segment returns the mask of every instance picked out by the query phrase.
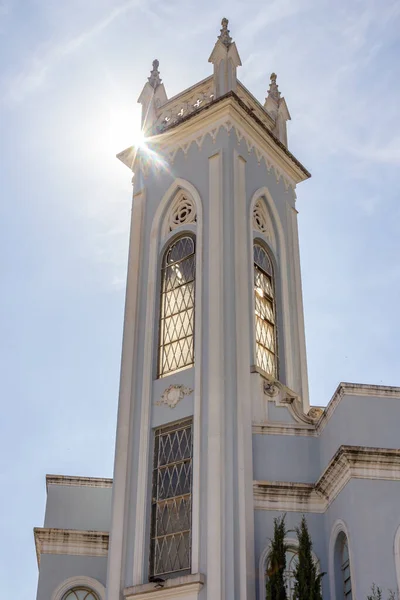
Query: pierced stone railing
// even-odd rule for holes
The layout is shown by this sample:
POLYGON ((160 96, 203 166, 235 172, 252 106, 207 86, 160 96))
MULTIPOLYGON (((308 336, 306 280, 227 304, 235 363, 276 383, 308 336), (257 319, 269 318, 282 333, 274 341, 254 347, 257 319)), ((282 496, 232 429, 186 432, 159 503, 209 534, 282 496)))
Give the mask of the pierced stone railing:
POLYGON ((269 116, 265 109, 261 104, 247 89, 242 83, 238 81, 237 86, 236 94, 242 101, 251 111, 267 128, 271 130, 274 128, 275 124, 274 120, 269 116))
POLYGON ((202 81, 169 100, 157 109, 157 119, 154 127, 156 133, 160 133, 169 126, 178 122, 190 114, 194 113, 204 106, 211 103, 214 99, 213 82, 213 75, 202 81))

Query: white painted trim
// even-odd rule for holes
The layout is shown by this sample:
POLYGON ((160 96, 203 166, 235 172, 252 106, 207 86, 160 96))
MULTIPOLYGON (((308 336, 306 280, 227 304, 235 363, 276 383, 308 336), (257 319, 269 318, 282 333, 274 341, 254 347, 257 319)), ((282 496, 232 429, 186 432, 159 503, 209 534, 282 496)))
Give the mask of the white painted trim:
MULTIPOLYGON (((185 120, 176 126, 152 138, 152 144, 159 144, 163 153, 167 154, 172 161, 180 148, 186 155, 192 143, 196 143, 200 149, 206 136, 210 134, 214 141, 220 128, 224 126, 229 132, 233 127, 239 141, 245 139, 249 153, 253 150, 259 162, 264 161, 268 169, 273 168, 276 174, 277 182, 282 176, 285 186, 294 188, 296 184, 309 178, 310 174, 267 127, 261 127, 238 102, 237 98, 227 97, 210 105, 207 110, 192 114, 189 119, 185 120)), ((127 160, 125 164, 131 164, 127 160)))
POLYGON ((275 203, 269 190, 267 187, 261 187, 253 195, 250 204, 250 208, 249 221, 251 229, 251 243, 253 243, 253 227, 252 223, 253 209, 256 202, 261 198, 265 198, 267 205, 271 212, 277 233, 277 240, 278 248, 277 257, 279 272, 279 279, 281 290, 282 306, 277 308, 282 311, 282 316, 284 343, 285 348, 284 357, 286 380, 286 384, 289 388, 294 389, 294 381, 292 356, 293 350, 293 346, 291 337, 290 314, 290 304, 288 284, 287 262, 286 249, 286 240, 282 224, 275 203))
POLYGON ((274 422, 267 422, 263 423, 253 423, 253 434, 260 435, 288 435, 312 437, 318 437, 318 434, 315 428, 315 426, 311 425, 296 423, 274 422))
MULTIPOLYGON (((181 178, 176 178, 165 193, 158 206, 151 226, 147 286, 147 305, 145 325, 146 334, 144 348, 143 382, 142 393, 137 488, 136 523, 134 546, 133 573, 133 585, 139 585, 143 583, 144 575, 144 566, 147 559, 143 551, 146 546, 146 525, 149 512, 148 499, 148 477, 151 425, 151 411, 154 364, 154 335, 158 320, 156 316, 156 305, 159 259, 159 243, 161 223, 167 207, 179 190, 186 190, 192 197, 196 204, 198 219, 196 245, 196 291, 195 306, 196 316, 195 335, 199 336, 195 344, 195 383, 200 383, 200 375, 196 375, 200 370, 199 358, 201 346, 201 320, 197 325, 198 317, 201 313, 201 285, 197 286, 197 281, 202 279, 202 205, 199 193, 191 183, 181 178)), ((194 418, 194 433, 197 437, 197 442, 194 438, 194 451, 193 498, 194 506, 192 514, 192 535, 199 537, 199 518, 198 501, 195 497, 199 495, 199 469, 200 453, 198 447, 199 430, 198 417, 195 411, 194 418)), ((201 392, 196 385, 194 400, 195 409, 199 411, 201 392)), ((196 549, 194 549, 194 565, 198 564, 196 553, 199 544, 196 540, 196 549)), ((192 537, 193 549, 195 545, 192 537)))
POLYGON ((264 481, 253 481, 254 499, 254 509, 259 510, 268 510, 302 512, 324 513, 331 504, 351 479, 362 479, 400 481, 400 450, 396 449, 374 448, 355 446, 341 446, 321 476, 315 484, 311 483, 264 481))
POLYGON ((125 600, 173 600, 177 599, 186 600, 197 600, 199 594, 204 585, 205 579, 201 573, 188 575, 166 580, 162 588, 158 587, 156 583, 149 583, 124 589, 123 593, 125 600))
POLYGON ((341 382, 338 386, 320 419, 317 423, 317 429, 319 434, 321 434, 336 409, 345 395, 352 396, 386 398, 400 399, 400 387, 363 384, 358 384, 343 382, 341 382))
POLYGON ((307 363, 304 316, 302 286, 301 279, 300 256, 299 239, 297 217, 297 210, 288 204, 288 219, 291 225, 293 278, 296 312, 296 324, 298 343, 298 352, 300 365, 301 387, 298 391, 301 395, 303 406, 303 411, 307 414, 310 408, 307 363))
POLYGON ((72 589, 80 586, 89 588, 94 591, 100 600, 105 600, 106 594, 106 590, 104 586, 97 580, 93 578, 86 576, 75 576, 69 578, 65 580, 54 590, 50 600, 62 600, 65 594, 72 589))
POLYGON ((34 533, 35 543, 38 565, 40 565, 41 555, 44 554, 67 555, 86 556, 107 556, 109 544, 109 532, 48 528, 35 528, 34 533))
POLYGON ((129 486, 131 473, 130 465, 132 458, 130 450, 131 446, 131 433, 133 425, 133 409, 132 388, 136 373, 135 364, 135 358, 137 354, 138 308, 140 289, 140 277, 142 249, 142 238, 145 203, 145 188, 134 194, 133 198, 127 280, 121 366, 115 454, 113 487, 110 549, 107 568, 107 600, 119 600, 123 565, 123 550, 126 530, 125 525, 127 490, 129 486))
POLYGON ((395 565, 397 580, 397 586, 399 591, 400 589, 400 524, 396 532, 394 540, 394 555, 395 565))
POLYGON ((319 437, 322 433, 336 409, 345 396, 372 397, 390 399, 400 399, 400 387, 395 387, 345 383, 341 382, 339 385, 329 403, 325 408, 321 416, 315 425, 282 423, 278 422, 256 421, 253 422, 253 434, 294 435, 319 437))
POLYGON ((337 519, 332 527, 329 544, 329 567, 328 571, 330 590, 330 595, 332 599, 339 597, 344 594, 341 592, 336 594, 336 577, 337 573, 335 571, 335 547, 338 536, 341 532, 346 536, 348 544, 350 571, 352 591, 352 597, 356 599, 357 598, 356 583, 356 579, 354 573, 354 566, 352 545, 350 539, 348 528, 345 522, 341 519, 337 519))
POLYGON ((55 475, 47 474, 46 477, 46 488, 48 492, 48 485, 65 486, 80 486, 91 487, 108 488, 112 488, 113 479, 109 478, 85 477, 75 476, 71 476, 55 475))
POLYGON ((246 162, 235 150, 233 155, 234 165, 234 204, 235 266, 236 362, 237 428, 238 484, 237 482, 239 527, 239 566, 240 598, 244 600, 255 597, 254 580, 251 574, 254 567, 254 522, 252 488, 252 475, 253 471, 252 452, 252 401, 249 391, 251 387, 249 365, 251 361, 249 320, 250 312, 249 289, 252 289, 248 266, 252 250, 249 257, 248 230, 246 224, 247 209, 245 172, 246 162))
POLYGON ((207 490, 207 596, 214 599, 224 598, 224 560, 223 551, 224 529, 224 516, 223 505, 225 485, 224 477, 225 447, 224 422, 224 333, 223 290, 223 214, 223 202, 222 153, 218 152, 209 158, 209 221, 208 225, 209 237, 208 266, 208 310, 209 314, 208 327, 208 346, 207 350, 209 375, 208 398, 207 490))
MULTIPOLYGON (((266 563, 271 547, 271 543, 270 541, 261 553, 258 565, 259 573, 258 572, 259 590, 259 596, 260 600, 261 600, 265 597, 266 581, 265 573, 266 569, 266 563)), ((285 537, 285 542, 288 546, 289 550, 293 550, 297 551, 299 545, 297 538, 285 537)), ((314 562, 317 566, 318 572, 320 571, 320 563, 318 558, 312 550, 312 555, 314 562)), ((332 600, 334 600, 335 596, 331 596, 332 600)))

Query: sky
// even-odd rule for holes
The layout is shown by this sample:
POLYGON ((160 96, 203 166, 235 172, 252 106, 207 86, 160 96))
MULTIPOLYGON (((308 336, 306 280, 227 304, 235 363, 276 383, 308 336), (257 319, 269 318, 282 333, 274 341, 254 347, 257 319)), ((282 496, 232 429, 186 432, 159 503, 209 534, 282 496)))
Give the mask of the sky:
POLYGON ((0 255, 2 282, 0 300, 0 356, 2 409, 0 467, 2 490, 0 496, 0 578, 3 597, 24 600, 35 597, 38 578, 32 528, 44 524, 45 473, 112 477, 131 196, 131 175, 114 155, 130 145, 140 126, 140 108, 136 101, 149 74, 153 59, 157 57, 168 96, 172 96, 212 73, 208 58, 218 35, 221 18, 226 16, 243 63, 237 76, 262 103, 273 70, 293 118, 289 125, 289 148, 314 176, 297 189, 308 364, 312 405, 326 405, 340 381, 400 386, 400 189, 398 172, 400 167, 400 3, 396 0, 281 0, 212 1, 174 0, 0 0, 0 255))

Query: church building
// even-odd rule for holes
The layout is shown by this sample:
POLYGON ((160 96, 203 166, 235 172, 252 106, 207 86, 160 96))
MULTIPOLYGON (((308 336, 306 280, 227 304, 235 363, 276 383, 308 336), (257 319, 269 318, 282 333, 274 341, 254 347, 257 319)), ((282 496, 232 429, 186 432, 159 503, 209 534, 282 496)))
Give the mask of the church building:
MULTIPOLYGON (((272 73, 266 100, 260 103, 238 79, 239 53, 225 18, 210 57, 210 76, 169 99, 156 60, 141 94, 143 139, 117 156, 133 174, 133 195, 114 471, 113 479, 48 474, 45 525, 34 530, 39 573, 37 600, 264 600, 274 519, 286 513, 287 528, 292 533, 305 514, 313 543, 314 560, 321 572, 323 600, 366 600, 373 581, 385 590, 400 588, 400 388, 341 382, 325 409, 309 403, 296 200, 297 186, 311 175, 290 151, 287 136, 288 107, 272 73)), ((289 533, 285 576, 288 599, 293 596, 293 574, 298 548, 295 534, 289 533)))

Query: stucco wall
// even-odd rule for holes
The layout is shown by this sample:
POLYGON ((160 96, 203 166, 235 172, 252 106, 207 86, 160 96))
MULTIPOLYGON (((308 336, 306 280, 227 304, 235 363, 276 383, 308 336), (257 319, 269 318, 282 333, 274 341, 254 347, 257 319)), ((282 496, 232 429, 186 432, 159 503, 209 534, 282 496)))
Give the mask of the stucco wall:
POLYGON ((111 501, 112 489, 95 487, 83 486, 49 485, 48 490, 44 527, 51 528, 86 530, 109 531, 111 515, 111 501))
POLYGON ((105 586, 106 585, 107 557, 101 557, 71 556, 63 555, 42 555, 38 585, 37 600, 51 600, 54 590, 65 580, 71 577, 82 575, 91 577, 97 580, 105 586))

